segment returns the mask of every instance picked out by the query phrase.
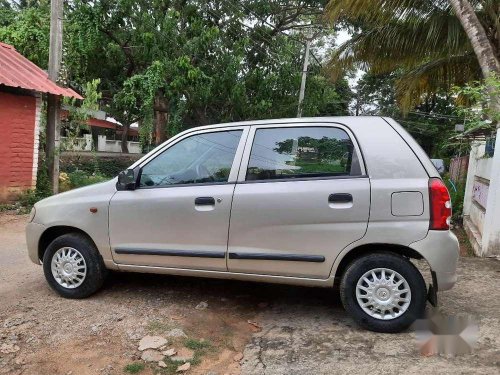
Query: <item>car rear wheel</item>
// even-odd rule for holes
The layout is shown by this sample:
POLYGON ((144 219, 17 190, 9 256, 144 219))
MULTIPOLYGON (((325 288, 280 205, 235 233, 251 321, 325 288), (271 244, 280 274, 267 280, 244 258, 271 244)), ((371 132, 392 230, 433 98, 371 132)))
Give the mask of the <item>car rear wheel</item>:
POLYGON ((360 326, 373 331, 390 333, 399 332, 409 326, 418 318, 424 315, 426 300, 426 283, 418 270, 407 258, 389 253, 375 253, 358 258, 349 265, 342 278, 340 289, 342 303, 347 311, 360 326))
POLYGON ((76 233, 71 233, 60 236, 50 243, 45 252, 43 258, 43 267, 45 276, 48 283, 57 293, 66 298, 84 298, 96 292, 103 284, 107 273, 102 259, 93 243, 86 236, 76 233))

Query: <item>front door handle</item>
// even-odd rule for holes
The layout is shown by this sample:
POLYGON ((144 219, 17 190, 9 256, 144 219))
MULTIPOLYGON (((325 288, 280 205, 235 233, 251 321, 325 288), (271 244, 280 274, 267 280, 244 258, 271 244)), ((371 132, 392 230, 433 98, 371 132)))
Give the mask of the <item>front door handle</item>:
POLYGON ((351 194, 347 193, 336 193, 334 194, 330 194, 328 200, 329 203, 351 203, 353 200, 353 198, 351 194))
POLYGON ((215 205, 215 199, 212 197, 199 197, 195 198, 195 205, 199 206, 202 205, 215 205))

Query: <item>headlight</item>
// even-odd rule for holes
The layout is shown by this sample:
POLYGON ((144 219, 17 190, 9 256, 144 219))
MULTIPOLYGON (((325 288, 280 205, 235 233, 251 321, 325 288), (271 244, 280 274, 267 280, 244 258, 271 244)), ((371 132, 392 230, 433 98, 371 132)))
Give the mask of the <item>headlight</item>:
POLYGON ((30 213, 29 220, 29 222, 32 222, 36 214, 36 210, 35 207, 33 207, 30 213))

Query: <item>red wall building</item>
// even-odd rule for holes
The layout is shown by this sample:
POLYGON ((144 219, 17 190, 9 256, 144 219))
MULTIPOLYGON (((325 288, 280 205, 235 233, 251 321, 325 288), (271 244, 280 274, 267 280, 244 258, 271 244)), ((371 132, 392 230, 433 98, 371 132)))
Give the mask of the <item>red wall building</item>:
POLYGON ((39 134, 41 101, 40 95, 22 95, 5 92, 0 92, 0 201, 10 201, 23 191, 35 187, 36 181, 38 158, 39 134))
POLYGON ((42 101, 42 93, 47 93, 81 99, 83 98, 71 89, 59 87, 48 79, 47 73, 21 55, 10 45, 0 43, 0 202, 6 202, 14 200, 20 193, 35 186, 38 162, 39 136, 42 101))

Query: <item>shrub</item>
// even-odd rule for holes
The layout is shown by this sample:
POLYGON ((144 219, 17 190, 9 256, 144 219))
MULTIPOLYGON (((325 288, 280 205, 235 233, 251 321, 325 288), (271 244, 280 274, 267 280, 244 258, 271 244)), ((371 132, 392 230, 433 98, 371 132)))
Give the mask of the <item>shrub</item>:
POLYGON ((34 189, 36 190, 28 190, 19 196, 18 201, 16 205, 19 210, 19 214, 28 213, 35 203, 51 195, 46 192, 34 189))
POLYGON ((461 224, 463 217, 463 204, 465 192, 465 182, 459 182, 458 184, 454 184, 450 179, 445 179, 448 190, 450 194, 452 205, 452 222, 456 224, 461 224))
POLYGON ((90 155, 62 155, 61 160, 61 171, 69 174, 70 173, 78 170, 83 171, 90 175, 97 174, 110 178, 117 176, 122 171, 126 169, 143 155, 133 154, 125 156, 115 157, 110 157, 88 154, 90 155))
POLYGON ((60 175, 60 182, 62 177, 67 176, 64 182, 65 186, 70 188, 68 190, 93 184, 109 180, 109 178, 105 176, 98 174, 90 174, 85 171, 79 170, 75 170, 75 171, 65 174, 60 175))

